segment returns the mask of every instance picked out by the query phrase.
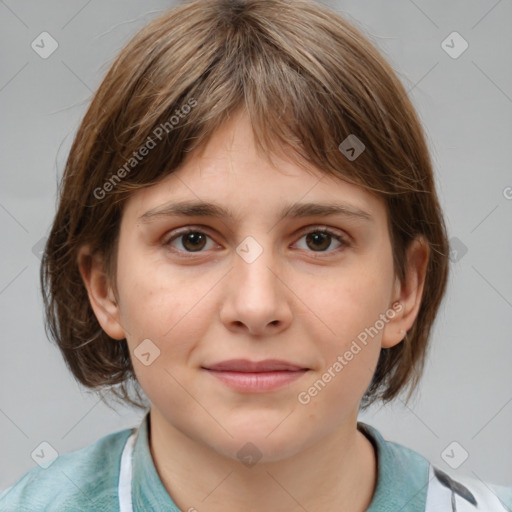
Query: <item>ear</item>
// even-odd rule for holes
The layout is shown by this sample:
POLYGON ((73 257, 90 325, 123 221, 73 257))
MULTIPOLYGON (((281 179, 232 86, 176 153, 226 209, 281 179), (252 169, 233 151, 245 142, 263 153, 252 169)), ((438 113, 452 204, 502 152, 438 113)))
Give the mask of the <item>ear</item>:
POLYGON ((430 254, 430 249, 424 237, 420 236, 412 241, 407 249, 407 265, 405 275, 405 282, 400 282, 399 277, 396 278, 393 295, 392 308, 396 313, 394 317, 389 320, 383 335, 381 344, 382 348, 390 348, 396 345, 404 339, 406 332, 411 328, 415 321, 421 305, 427 267, 430 254))
POLYGON ((120 322, 120 314, 119 307, 113 289, 108 280, 105 270, 104 261, 102 257, 97 254, 92 254, 90 250, 89 246, 83 246, 79 251, 77 262, 82 279, 86 288, 91 306, 99 323, 103 329, 110 337, 119 340, 126 338, 125 331, 120 322))

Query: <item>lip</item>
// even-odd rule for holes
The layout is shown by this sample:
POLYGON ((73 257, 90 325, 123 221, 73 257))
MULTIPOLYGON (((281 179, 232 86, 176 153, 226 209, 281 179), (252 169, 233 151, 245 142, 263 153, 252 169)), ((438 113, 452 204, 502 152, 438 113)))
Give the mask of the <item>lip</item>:
POLYGON ((277 389, 298 379, 306 373, 309 369, 283 360, 272 359, 256 362, 243 359, 235 359, 224 361, 203 367, 208 373, 225 384, 234 389, 241 392, 265 392, 277 389))
POLYGON ((285 371, 295 371, 309 369, 283 360, 274 359, 270 359, 259 361, 252 361, 245 359, 232 359, 202 367, 209 370, 218 371, 245 372, 250 373, 266 372, 285 371))

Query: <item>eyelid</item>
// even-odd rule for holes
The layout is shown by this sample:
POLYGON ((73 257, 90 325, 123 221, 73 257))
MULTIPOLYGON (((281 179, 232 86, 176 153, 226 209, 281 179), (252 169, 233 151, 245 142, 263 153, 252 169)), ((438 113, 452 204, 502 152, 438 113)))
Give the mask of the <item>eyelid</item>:
POLYGON ((200 232, 205 234, 212 238, 211 229, 206 226, 198 225, 188 225, 183 227, 174 229, 169 232, 165 235, 163 239, 165 244, 170 242, 182 235, 188 234, 190 232, 200 232))
POLYGON ((314 231, 325 232, 334 235, 338 236, 343 239, 348 243, 351 237, 344 231, 338 228, 331 227, 323 224, 315 224, 309 225, 304 227, 299 230, 299 234, 305 234, 314 231))

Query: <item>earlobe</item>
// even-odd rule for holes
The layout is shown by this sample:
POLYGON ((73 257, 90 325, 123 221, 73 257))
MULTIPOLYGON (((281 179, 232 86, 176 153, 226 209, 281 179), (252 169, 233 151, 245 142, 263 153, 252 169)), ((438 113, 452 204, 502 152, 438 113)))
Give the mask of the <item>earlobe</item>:
POLYGON ((119 340, 123 340, 126 336, 125 331, 120 322, 120 311, 112 287, 109 282, 105 269, 104 261, 102 257, 96 254, 91 254, 89 246, 85 246, 80 249, 77 259, 77 262, 82 279, 86 288, 91 306, 98 321, 102 328, 110 337, 119 340))
POLYGON ((401 342, 413 325, 415 321, 421 306, 430 251, 427 241, 422 236, 416 238, 409 246, 407 250, 407 266, 405 274, 405 282, 401 283, 397 277, 393 303, 399 302, 400 306, 400 310, 386 327, 381 341, 382 348, 390 348, 401 342))

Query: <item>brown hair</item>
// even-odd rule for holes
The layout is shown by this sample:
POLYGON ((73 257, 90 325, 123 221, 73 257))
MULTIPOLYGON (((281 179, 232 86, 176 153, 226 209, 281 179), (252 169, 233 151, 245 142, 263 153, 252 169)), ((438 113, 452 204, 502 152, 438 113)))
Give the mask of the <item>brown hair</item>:
POLYGON ((232 114, 243 108, 250 117, 258 148, 268 155, 284 147, 297 162, 305 160, 329 174, 361 186, 385 200, 396 275, 404 280, 406 249, 413 238, 422 234, 431 249, 421 304, 416 321, 403 342, 382 351, 374 377, 360 405, 364 408, 377 399, 389 401, 410 385, 408 400, 422 373, 429 335, 446 288, 448 272, 448 244, 445 226, 435 187, 432 166, 422 127, 405 90, 389 64, 361 32, 336 13, 311 0, 197 0, 174 7, 140 30, 118 55, 95 94, 74 139, 61 184, 58 208, 42 260, 41 275, 48 334, 56 341, 71 372, 80 383, 101 393, 103 389, 136 406, 144 407, 133 370, 126 340, 114 341, 101 328, 93 312, 77 264, 78 249, 86 244, 105 258, 107 272, 115 289, 117 246, 123 204, 132 191, 152 185, 177 169, 189 152, 205 143, 215 130, 232 114), (351 134, 364 143, 365 150, 352 161, 338 147, 351 134), (131 399, 128 384, 136 386, 138 400, 131 399))

